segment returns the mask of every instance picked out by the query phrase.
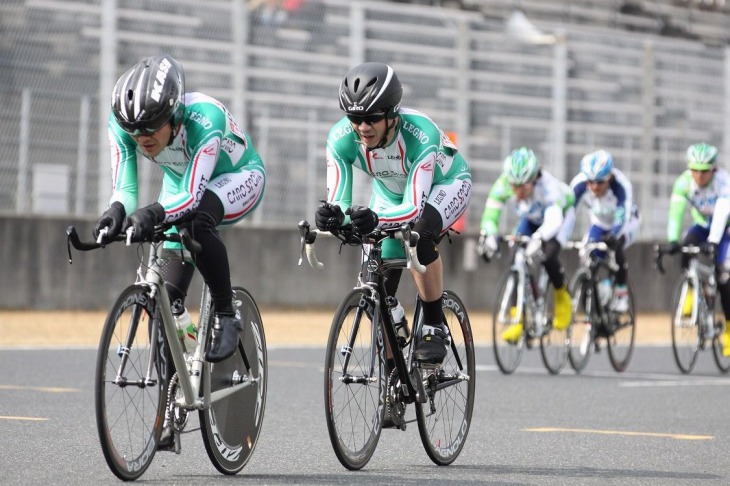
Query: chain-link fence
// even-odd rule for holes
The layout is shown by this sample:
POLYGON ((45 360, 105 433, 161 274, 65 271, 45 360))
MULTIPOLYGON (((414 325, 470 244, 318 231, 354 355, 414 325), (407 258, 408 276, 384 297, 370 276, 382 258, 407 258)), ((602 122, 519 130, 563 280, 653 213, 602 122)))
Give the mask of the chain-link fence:
MULTIPOLYGON (((691 143, 707 140, 727 152, 729 63, 726 48, 632 31, 605 19, 615 1, 595 7, 597 14, 561 21, 552 17, 535 23, 552 39, 546 44, 523 42, 505 34, 505 15, 496 15, 391 2, 335 0, 290 1, 271 9, 268 2, 222 1, 148 0, 5 0, 0 7, 0 141, 0 211, 6 214, 47 214, 95 216, 106 203, 110 184, 105 124, 109 94, 117 76, 139 59, 166 51, 184 64, 188 91, 203 91, 226 103, 253 139, 267 166, 267 190, 264 201, 248 224, 267 223, 291 225, 312 214, 325 189, 324 143, 328 129, 340 116, 336 93, 340 80, 352 65, 369 59, 392 64, 404 85, 404 105, 426 112, 446 131, 453 132, 472 169, 475 183, 467 228, 474 232, 489 188, 499 173, 503 156, 522 144, 533 148, 547 169, 567 181, 576 173, 581 155, 598 148, 611 150, 618 166, 634 181, 636 199, 644 216, 642 239, 663 237, 671 184, 684 167, 683 151, 691 143)), ((150 202, 155 199, 161 174, 152 164, 142 164, 140 194, 150 202)), ((368 199, 367 181, 360 176, 355 194, 364 204, 368 199)))

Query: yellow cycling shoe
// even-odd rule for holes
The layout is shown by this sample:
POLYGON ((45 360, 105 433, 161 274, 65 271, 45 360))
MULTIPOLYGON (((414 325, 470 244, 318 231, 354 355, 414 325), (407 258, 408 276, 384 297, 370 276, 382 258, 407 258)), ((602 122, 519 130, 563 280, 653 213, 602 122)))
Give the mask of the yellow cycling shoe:
POLYGON ((685 299, 682 306, 682 316, 686 317, 691 315, 692 311, 693 303, 693 289, 688 286, 685 299))
POLYGON ((726 321, 725 326, 725 332, 721 335, 722 353, 724 357, 730 357, 730 321, 726 321))
MULTIPOLYGON (((522 318, 521 318, 519 323, 513 324, 506 329, 502 332, 501 337, 504 340, 514 344, 519 340, 522 334, 523 329, 522 318)), ((516 306, 510 307, 510 317, 513 321, 518 314, 518 310, 516 306)))
POLYGON ((572 316, 572 305, 571 298, 566 288, 562 287, 554 290, 555 304, 555 308, 553 326, 555 330, 564 330, 568 328, 570 324, 572 316))
POLYGON ((514 344, 518 341, 522 335, 523 330, 523 326, 521 323, 517 323, 510 326, 502 332, 501 337, 503 340, 514 344))

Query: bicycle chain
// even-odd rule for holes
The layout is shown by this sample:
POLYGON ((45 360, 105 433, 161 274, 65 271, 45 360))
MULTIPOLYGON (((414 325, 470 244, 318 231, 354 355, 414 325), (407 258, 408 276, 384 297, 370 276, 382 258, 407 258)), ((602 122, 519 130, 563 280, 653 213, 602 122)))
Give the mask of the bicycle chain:
POLYGON ((402 400, 399 383, 397 369, 393 369, 388 379, 388 383, 386 399, 386 406, 389 414, 394 425, 399 426, 403 425, 405 421, 404 417, 405 417, 406 408, 402 400))
POLYGON ((165 424, 171 424, 174 430, 180 433, 184 430, 188 417, 188 411, 174 404, 179 390, 179 381, 178 374, 176 371, 168 384, 167 402, 165 418, 165 424))

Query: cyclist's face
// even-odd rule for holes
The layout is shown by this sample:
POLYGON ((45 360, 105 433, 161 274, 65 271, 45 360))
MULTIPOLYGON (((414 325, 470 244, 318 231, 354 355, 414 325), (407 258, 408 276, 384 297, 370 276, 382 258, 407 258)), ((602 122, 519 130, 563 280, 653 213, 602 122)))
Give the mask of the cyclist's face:
POLYGON ((707 186, 711 182, 713 174, 714 174, 714 170, 706 170, 702 171, 698 170, 691 170, 691 174, 694 181, 697 185, 702 188, 707 186))
POLYGON ((363 117, 347 116, 353 128, 360 138, 361 142, 368 148, 372 149, 376 147, 385 136, 387 129, 387 125, 388 121, 384 115, 372 115, 363 117))
POLYGON ((603 181, 587 181, 587 185, 590 191, 597 197, 601 197, 607 192, 609 185, 609 180, 603 181))
POLYGON ((137 135, 133 135, 133 137, 141 149, 145 156, 153 158, 157 156, 167 145, 170 139, 172 130, 172 126, 170 123, 166 123, 163 127, 152 133, 146 133, 137 135))
POLYGON ((529 182, 522 184, 512 184, 512 189, 513 193, 518 200, 522 201, 527 200, 531 196, 534 185, 534 181, 529 182))

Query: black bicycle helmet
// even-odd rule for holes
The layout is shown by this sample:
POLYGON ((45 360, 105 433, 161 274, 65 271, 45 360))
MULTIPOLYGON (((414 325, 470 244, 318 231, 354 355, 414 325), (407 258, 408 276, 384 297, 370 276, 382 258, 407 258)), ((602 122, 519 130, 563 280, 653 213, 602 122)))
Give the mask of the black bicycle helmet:
POLYGON ((167 123, 172 123, 174 135, 184 113, 183 95, 184 91, 184 73, 181 65, 172 56, 164 55, 148 58, 135 65, 120 77, 113 90, 111 103, 114 117, 124 131, 134 134, 154 132, 167 123))
POLYGON ((386 64, 377 62, 366 62, 351 69, 340 84, 339 95, 340 108, 349 115, 370 115, 375 113, 384 112, 387 118, 395 118, 398 114, 402 96, 402 86, 392 67, 386 64))

